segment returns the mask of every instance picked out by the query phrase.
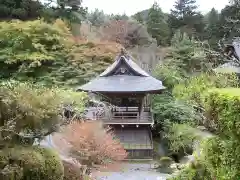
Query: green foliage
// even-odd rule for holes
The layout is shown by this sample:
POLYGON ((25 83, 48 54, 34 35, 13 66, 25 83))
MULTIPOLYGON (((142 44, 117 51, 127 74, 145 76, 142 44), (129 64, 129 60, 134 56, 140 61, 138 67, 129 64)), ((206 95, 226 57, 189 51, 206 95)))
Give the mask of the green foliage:
POLYGON ((168 25, 164 19, 164 15, 158 4, 157 5, 156 1, 150 9, 148 13, 147 26, 148 31, 152 36, 154 38, 157 40, 158 45, 164 45, 162 46, 169 44, 169 40, 170 34, 168 25))
POLYGON ((176 67, 180 70, 181 74, 182 77, 186 77, 200 71, 205 71, 209 69, 208 64, 209 64, 209 60, 200 42, 197 41, 192 38, 191 40, 188 35, 185 33, 182 34, 179 30, 174 35, 172 39, 172 45, 170 50, 168 54, 166 55, 164 63, 176 67))
POLYGON ((92 12, 87 15, 87 19, 90 21, 93 26, 99 27, 105 23, 105 21, 109 19, 111 17, 108 17, 108 16, 103 13, 105 12, 98 10, 100 9, 94 9, 96 10, 92 12))
POLYGON ((169 62, 170 63, 165 63, 157 65, 153 72, 154 77, 155 77, 163 82, 164 86, 167 87, 168 90, 170 90, 176 85, 180 83, 184 78, 183 76, 184 76, 181 71, 178 67, 174 65, 169 62))
POLYGON ((77 180, 81 179, 81 172, 80 167, 75 166, 73 163, 68 163, 70 162, 63 161, 64 171, 64 180, 77 180))
POLYGON ((38 135, 42 136, 46 133, 54 130, 51 128, 56 128, 57 125, 63 123, 63 119, 58 115, 61 115, 63 111, 63 105, 66 104, 72 105, 79 113, 83 110, 85 99, 86 101, 86 93, 81 93, 73 92, 69 90, 68 91, 60 89, 51 89, 41 86, 34 85, 29 83, 6 82, 0 84, 0 120, 1 142, 9 142, 9 140, 13 140, 13 143, 19 143, 18 135, 23 134, 38 135))
POLYGON ((45 160, 44 165, 44 174, 49 176, 46 178, 50 180, 63 179, 64 169, 63 165, 59 156, 58 153, 50 149, 38 147, 34 147, 34 150, 40 154, 44 159, 45 160))
POLYGON ((170 167, 170 166, 173 162, 172 158, 168 157, 161 157, 159 161, 160 164, 165 167, 170 167))
POLYGON ((239 146, 240 142, 239 139, 240 129, 239 124, 240 102, 240 93, 239 89, 229 88, 231 89, 214 89, 210 90, 205 94, 204 99, 205 106, 206 112, 206 116, 209 120, 214 122, 216 125, 216 133, 218 136, 210 139, 205 142, 202 149, 203 153, 203 158, 212 175, 217 179, 222 180, 226 180, 239 179, 240 175, 239 168, 240 170, 240 155, 239 146))
POLYGON ((212 9, 206 16, 206 29, 205 27, 206 34, 206 38, 209 39, 209 43, 212 48, 216 49, 218 48, 217 46, 219 34, 219 28, 220 30, 219 23, 219 16, 218 11, 213 8, 212 9))
MULTIPOLYGON (((57 154, 51 150, 43 148, 37 147, 23 147, 17 146, 13 148, 7 148, 0 151, 1 166, 2 168, 0 172, 1 174, 6 176, 8 174, 3 174, 8 170, 12 170, 15 166, 17 169, 18 174, 8 173, 9 176, 14 175, 16 179, 23 180, 29 180, 27 179, 36 180, 44 179, 49 180, 55 180, 57 179, 62 180, 63 178, 63 166, 57 154)), ((7 178, 12 178, 8 176, 7 176, 7 178)))
POLYGON ((94 45, 96 44, 86 42, 74 43, 73 38, 70 31, 62 21, 58 20, 53 24, 48 24, 41 20, 32 21, 24 22, 20 21, 0 22, 0 39, 2 40, 0 43, 0 64, 2 69, 0 73, 0 78, 14 78, 21 81, 26 81, 26 80, 35 82, 49 86, 56 85, 73 86, 82 84, 102 71, 112 62, 113 56, 110 48, 108 49, 108 53, 104 54, 105 50, 101 47, 105 45, 94 45))
POLYGON ((171 10, 171 14, 170 14, 168 22, 169 22, 169 26, 172 28, 173 32, 178 29, 181 29, 182 31, 187 33, 188 35, 193 36, 193 34, 197 34, 202 32, 204 27, 203 21, 203 17, 199 12, 198 14, 197 9, 196 0, 181 0, 175 2, 174 9, 171 10))
POLYGON ((173 98, 166 94, 161 94, 163 95, 157 95, 153 97, 153 111, 156 115, 155 121, 156 120, 158 125, 163 123, 163 121, 168 121, 178 123, 183 123, 190 122, 195 123, 199 118, 197 114, 198 113, 195 113, 193 108, 192 106, 180 101, 177 101, 173 98))
POLYGON ((43 7, 39 1, 29 0, 18 0, 20 1, 12 0, 0 0, 0 19, 19 19, 23 20, 34 19, 38 18, 41 14, 41 12, 43 9, 43 7))
POLYGON ((66 55, 68 49, 66 39, 66 35, 70 35, 68 29, 61 27, 57 24, 51 25, 46 23, 41 20, 36 20, 34 21, 30 21, 24 22, 20 21, 2 22, 0 24, 0 35, 1 41, 0 45, 1 49, 0 54, 0 61, 2 69, 0 77, 3 78, 8 78, 12 76, 20 79, 26 77, 33 78, 40 74, 44 74, 51 70, 49 64, 53 66, 61 61, 66 55))
POLYGON ((165 130, 165 138, 167 139, 169 143, 169 147, 172 152, 178 153, 182 153, 187 154, 187 153, 192 151, 193 147, 194 140, 198 139, 199 137, 196 135, 195 130, 194 128, 187 124, 180 124, 172 123, 167 126, 167 130, 165 130))
POLYGON ((171 180, 211 180, 213 179, 210 174, 208 170, 205 166, 205 165, 200 162, 194 162, 189 166, 185 168, 175 177, 168 179, 171 180))
POLYGON ((210 88, 219 88, 234 87, 238 87, 238 81, 236 76, 232 74, 220 74, 212 72, 208 72, 210 73, 203 73, 197 76, 194 76, 187 80, 185 82, 175 86, 173 90, 173 94, 176 99, 186 102, 187 104, 191 104, 194 108, 196 112, 200 115, 199 123, 203 125, 210 130, 213 131, 215 130, 215 126, 216 124, 205 116, 204 111, 205 111, 203 99, 202 97, 204 93, 205 92, 210 88))
POLYGON ((237 123, 239 116, 240 96, 240 92, 238 88, 227 88, 225 89, 217 89, 209 90, 204 97, 204 106, 206 110, 206 115, 209 120, 214 121, 217 125, 217 132, 221 137, 226 138, 230 137, 230 139, 234 139, 238 137, 240 133, 239 128, 239 124, 237 123))
POLYGON ((184 83, 179 84, 174 87, 173 92, 174 96, 178 99, 187 101, 192 104, 202 106, 202 101, 201 96, 204 92, 210 88, 215 88, 213 87, 219 88, 234 87, 238 87, 238 83, 237 78, 235 75, 231 74, 230 75, 218 73, 210 72, 208 73, 203 73, 197 76, 194 76, 189 79, 184 83))

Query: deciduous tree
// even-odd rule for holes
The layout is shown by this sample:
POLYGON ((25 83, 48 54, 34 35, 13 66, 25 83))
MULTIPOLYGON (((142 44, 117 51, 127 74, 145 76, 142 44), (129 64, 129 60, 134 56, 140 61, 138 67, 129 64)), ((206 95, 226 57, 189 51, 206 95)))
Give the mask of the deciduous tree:
POLYGON ((63 129, 62 139, 69 143, 70 151, 71 155, 79 161, 81 165, 85 165, 87 169, 91 168, 95 168, 103 166, 107 166, 111 164, 114 164, 126 158, 127 154, 123 147, 115 136, 113 132, 108 128, 103 128, 102 122, 86 122, 82 123, 74 122, 63 129))

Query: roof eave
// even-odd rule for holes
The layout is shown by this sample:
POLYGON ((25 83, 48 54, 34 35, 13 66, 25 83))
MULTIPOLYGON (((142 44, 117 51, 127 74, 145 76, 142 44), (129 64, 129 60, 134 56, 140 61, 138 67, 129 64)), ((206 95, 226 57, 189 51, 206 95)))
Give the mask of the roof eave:
POLYGON ((161 89, 154 90, 142 91, 104 91, 92 90, 88 90, 79 88, 75 91, 92 92, 103 93, 116 94, 114 93, 118 94, 116 93, 127 94, 160 94, 167 88, 163 86, 161 89))

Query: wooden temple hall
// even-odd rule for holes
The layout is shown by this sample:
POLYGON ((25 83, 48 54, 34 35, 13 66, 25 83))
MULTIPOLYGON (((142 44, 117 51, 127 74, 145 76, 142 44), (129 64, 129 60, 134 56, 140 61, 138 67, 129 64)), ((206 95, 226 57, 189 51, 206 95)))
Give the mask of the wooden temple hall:
POLYGON ((85 91, 91 93, 99 94, 103 97, 107 97, 108 101, 111 105, 110 111, 99 113, 99 109, 95 107, 88 107, 88 118, 100 120, 105 124, 111 126, 115 132, 115 133, 129 154, 129 158, 134 159, 152 159, 153 151, 153 142, 150 127, 154 122, 153 116, 150 105, 149 94, 160 94, 165 88, 162 84, 162 82, 152 77, 137 65, 128 55, 121 53, 116 59, 114 63, 108 67, 105 71, 96 78, 76 90, 81 91, 85 91))

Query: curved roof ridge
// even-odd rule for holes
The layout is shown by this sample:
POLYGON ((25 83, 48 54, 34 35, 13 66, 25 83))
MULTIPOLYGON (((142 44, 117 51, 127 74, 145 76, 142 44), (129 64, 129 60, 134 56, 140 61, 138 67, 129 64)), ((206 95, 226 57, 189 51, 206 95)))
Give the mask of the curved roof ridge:
POLYGON ((100 74, 100 77, 108 76, 111 72, 115 70, 115 69, 121 61, 124 61, 129 67, 130 68, 138 74, 142 75, 140 76, 144 76, 146 77, 151 76, 146 72, 136 63, 131 59, 133 59, 132 56, 128 55, 127 56, 129 57, 126 57, 126 55, 121 54, 119 55, 115 58, 115 62, 107 68, 104 72, 100 74))

